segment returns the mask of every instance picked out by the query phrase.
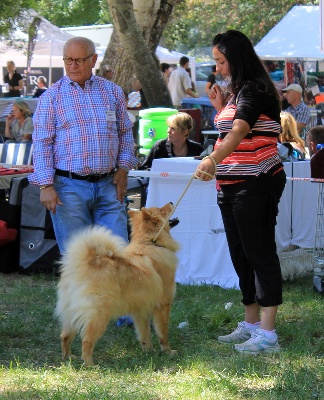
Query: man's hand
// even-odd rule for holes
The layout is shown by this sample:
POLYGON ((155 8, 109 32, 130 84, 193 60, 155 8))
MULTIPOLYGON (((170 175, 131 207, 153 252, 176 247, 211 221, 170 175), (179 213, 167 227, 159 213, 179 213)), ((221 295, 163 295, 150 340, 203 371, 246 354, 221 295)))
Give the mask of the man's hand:
POLYGON ((127 184, 128 176, 127 171, 123 170, 125 169, 118 168, 114 174, 113 178, 113 182, 116 186, 118 200, 123 204, 125 200, 125 197, 127 189, 127 184))
POLYGON ((53 186, 48 186, 48 187, 41 190, 40 191, 40 201, 47 209, 55 214, 56 212, 56 207, 57 205, 61 205, 63 204, 60 200, 53 186))

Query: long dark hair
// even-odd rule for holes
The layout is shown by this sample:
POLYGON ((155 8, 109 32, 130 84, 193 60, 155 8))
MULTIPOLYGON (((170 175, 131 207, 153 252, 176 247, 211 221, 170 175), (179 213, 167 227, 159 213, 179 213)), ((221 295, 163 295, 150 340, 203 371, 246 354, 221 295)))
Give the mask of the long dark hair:
POLYGON ((233 94, 237 94, 246 82, 255 82, 258 90, 267 95, 275 95, 279 99, 278 93, 271 79, 262 62, 256 53, 250 40, 241 32, 234 30, 229 30, 224 33, 217 34, 213 39, 212 46, 216 46, 219 51, 225 56, 228 62, 231 79, 229 83, 230 88, 233 94))

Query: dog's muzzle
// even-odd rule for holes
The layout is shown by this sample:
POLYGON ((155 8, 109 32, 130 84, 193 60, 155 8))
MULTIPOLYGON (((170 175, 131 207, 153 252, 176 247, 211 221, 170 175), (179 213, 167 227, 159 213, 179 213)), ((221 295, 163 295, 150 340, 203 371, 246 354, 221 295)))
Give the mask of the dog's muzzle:
POLYGON ((180 220, 176 217, 177 218, 173 218, 169 220, 169 227, 172 228, 178 225, 179 221, 180 220))

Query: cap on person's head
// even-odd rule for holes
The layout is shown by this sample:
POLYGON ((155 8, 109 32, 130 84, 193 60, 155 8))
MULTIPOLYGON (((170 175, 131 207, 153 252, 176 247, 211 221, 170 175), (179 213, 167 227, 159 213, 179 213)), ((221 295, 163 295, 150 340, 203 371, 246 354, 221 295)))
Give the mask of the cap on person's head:
POLYGON ((298 84, 290 84, 289 86, 281 90, 284 92, 289 90, 293 90, 299 92, 297 93, 302 93, 302 87, 298 84))

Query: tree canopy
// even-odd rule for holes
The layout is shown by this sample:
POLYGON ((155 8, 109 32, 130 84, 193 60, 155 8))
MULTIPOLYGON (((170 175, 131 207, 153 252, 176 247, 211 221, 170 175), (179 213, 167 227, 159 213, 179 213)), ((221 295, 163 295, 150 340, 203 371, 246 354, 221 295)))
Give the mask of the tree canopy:
POLYGON ((213 38, 217 33, 230 29, 240 30, 248 36, 254 44, 258 43, 267 32, 284 17, 284 16, 294 5, 319 4, 318 0, 308 1, 310 0, 279 0, 275 1, 267 0, 186 0, 184 4, 180 4, 175 10, 174 14, 163 35, 164 43, 166 47, 186 52, 202 47, 210 46, 213 38))
MULTIPOLYGON (((163 45, 171 49, 195 53, 195 49, 202 47, 209 47, 212 39, 216 33, 229 29, 237 29, 245 33, 255 45, 294 5, 318 4, 320 0, 279 0, 275 1, 265 0, 185 0, 177 5, 172 13, 172 17, 162 36, 163 45)), ((16 0, 12 3, 2 2, 0 9, 0 35, 4 35, 12 28, 18 25, 17 19, 25 9, 32 8, 55 25, 62 27, 111 23, 112 19, 106 0, 16 0)))

